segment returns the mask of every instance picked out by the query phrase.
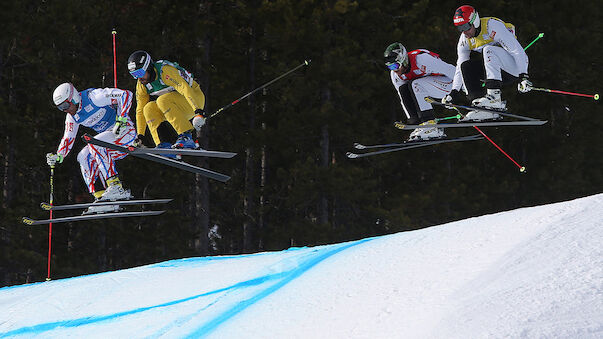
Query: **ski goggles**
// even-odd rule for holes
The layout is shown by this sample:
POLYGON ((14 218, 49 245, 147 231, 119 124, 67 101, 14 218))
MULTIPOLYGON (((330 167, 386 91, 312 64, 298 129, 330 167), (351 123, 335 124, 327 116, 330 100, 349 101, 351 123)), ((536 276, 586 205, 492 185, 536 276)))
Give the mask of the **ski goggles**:
POLYGON ((395 62, 394 63, 388 64, 386 65, 388 69, 393 70, 391 71, 395 71, 399 69, 401 65, 399 64, 401 63, 395 62))
POLYGON ((460 25, 457 26, 457 28, 460 32, 464 32, 470 29, 470 28, 474 26, 470 23, 468 21, 467 23, 460 25))
POLYGON ((65 111, 70 107, 70 103, 69 100, 67 100, 56 106, 59 110, 64 111, 65 111))
POLYGON ((141 78, 145 75, 146 71, 145 69, 141 68, 133 71, 130 71, 130 73, 133 77, 133 78, 137 79, 141 78))

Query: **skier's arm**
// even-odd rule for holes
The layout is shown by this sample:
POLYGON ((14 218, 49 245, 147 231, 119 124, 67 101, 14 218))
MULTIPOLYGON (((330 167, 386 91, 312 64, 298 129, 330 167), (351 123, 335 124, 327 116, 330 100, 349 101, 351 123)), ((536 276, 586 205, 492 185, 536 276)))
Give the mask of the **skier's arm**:
POLYGON ((128 118, 130 109, 132 105, 132 100, 133 94, 128 90, 124 90, 116 88, 105 88, 101 89, 96 89, 90 92, 89 97, 96 105, 100 107, 107 106, 113 106, 116 112, 117 118, 128 118))
POLYGON ((427 75, 440 74, 448 77, 453 80, 456 70, 455 66, 449 64, 438 58, 428 54, 421 54, 417 57, 416 61, 420 69, 425 66, 424 71, 427 75))
POLYGON ((392 83, 392 84, 396 90, 396 92, 398 95, 400 99, 401 106, 404 107, 402 96, 400 92, 400 87, 406 83, 406 81, 401 79, 394 71, 390 71, 390 75, 392 83))
POLYGON ((457 60, 455 72, 452 86, 452 90, 460 91, 463 86, 463 79, 461 69, 461 64, 466 61, 470 59, 470 54, 471 52, 466 38, 461 34, 459 41, 457 45, 457 60))
POLYGON ((74 144, 75 138, 77 136, 77 132, 79 127, 79 125, 70 114, 66 114, 64 135, 63 135, 56 153, 62 158, 66 157, 68 155, 74 144))
POLYGON ((136 90, 136 127, 138 135, 144 135, 146 131, 147 124, 144 115, 144 108, 150 100, 150 97, 143 84, 139 81, 137 81, 136 90))
POLYGON ((205 103, 205 98, 201 91, 195 91, 193 90, 193 86, 199 86, 193 79, 191 74, 187 72, 182 72, 170 65, 164 65, 162 69, 162 80, 166 85, 171 86, 179 93, 183 95, 194 110, 200 109, 204 109, 205 103), (201 95, 198 94, 201 92, 201 95))
POLYGON ((528 74, 528 64, 529 62, 527 54, 512 32, 501 22, 497 20, 490 20, 488 25, 490 36, 492 36, 494 41, 498 43, 503 48, 514 58, 520 74, 528 74))

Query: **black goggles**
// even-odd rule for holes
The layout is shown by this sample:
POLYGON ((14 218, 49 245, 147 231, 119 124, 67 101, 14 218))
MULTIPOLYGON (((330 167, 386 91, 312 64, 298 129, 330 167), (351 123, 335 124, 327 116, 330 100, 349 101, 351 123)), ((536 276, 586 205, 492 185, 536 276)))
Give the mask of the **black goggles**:
POLYGON ((460 32, 464 32, 468 30, 472 27, 472 24, 470 23, 465 23, 465 24, 457 26, 457 28, 460 32))
POLYGON ((56 106, 59 110, 64 111, 65 111, 70 107, 70 103, 69 100, 67 100, 56 106))

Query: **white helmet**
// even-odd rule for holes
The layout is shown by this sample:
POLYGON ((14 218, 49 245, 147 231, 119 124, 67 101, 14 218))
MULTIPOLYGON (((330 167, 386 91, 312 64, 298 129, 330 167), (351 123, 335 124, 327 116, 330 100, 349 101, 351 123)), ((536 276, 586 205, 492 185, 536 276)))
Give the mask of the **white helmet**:
POLYGON ((386 49, 384 53, 385 63, 389 70, 395 71, 401 68, 401 67, 406 68, 409 66, 409 60, 407 52, 405 47, 400 43, 391 43, 386 49))
POLYGON ((81 99, 81 95, 74 86, 70 83, 63 83, 56 88, 53 93, 53 100, 55 104, 59 110, 64 111, 69 108, 69 103, 79 106, 81 99))

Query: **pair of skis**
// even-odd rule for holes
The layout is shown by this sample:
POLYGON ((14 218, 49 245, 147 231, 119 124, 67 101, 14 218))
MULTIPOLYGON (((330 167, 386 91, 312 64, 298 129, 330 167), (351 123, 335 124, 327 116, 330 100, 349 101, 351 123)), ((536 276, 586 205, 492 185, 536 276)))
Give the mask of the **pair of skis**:
POLYGON ((497 114, 503 117, 514 118, 519 120, 511 121, 500 121, 470 122, 442 123, 427 125, 409 125, 402 122, 395 122, 394 126, 399 129, 406 130, 413 130, 417 128, 431 128, 435 127, 440 128, 469 127, 487 127, 510 126, 539 126, 547 123, 547 121, 540 120, 524 116, 508 113, 504 111, 494 110, 485 108, 470 106, 458 105, 449 103, 445 104, 432 97, 426 97, 425 99, 428 103, 446 107, 446 108, 459 110, 461 109, 470 111, 474 110, 497 114))
POLYGON ((197 174, 222 182, 228 181, 230 176, 199 167, 185 162, 164 156, 162 155, 184 155, 208 157, 221 158, 233 158, 238 153, 187 149, 168 149, 146 148, 139 148, 132 146, 126 146, 118 145, 97 139, 88 134, 84 134, 82 138, 84 142, 98 146, 108 148, 133 155, 140 158, 156 162, 197 174))
MULTIPOLYGON (((166 212, 163 210, 157 210, 155 211, 129 211, 105 213, 95 214, 81 215, 62 217, 42 220, 38 220, 27 217, 22 217, 22 222, 28 225, 41 225, 53 223, 60 223, 78 221, 85 221, 110 218, 127 217, 154 216, 166 212)), ((93 206, 126 206, 154 204, 166 204, 174 199, 143 199, 141 200, 134 200, 112 201, 98 202, 77 204, 61 205, 57 205, 55 206, 45 202, 41 203, 40 205, 42 209, 47 211, 70 210, 84 209, 93 206)))
POLYGON ((437 139, 420 141, 408 141, 400 143, 396 143, 373 145, 365 145, 355 142, 354 147, 359 150, 376 149, 380 150, 363 153, 346 152, 346 157, 353 159, 366 157, 381 154, 399 151, 445 143, 469 141, 473 141, 483 139, 483 136, 477 134, 475 135, 452 138, 437 139))
MULTIPOLYGON (((428 97, 424 99, 430 103, 446 107, 446 108, 458 110, 476 110, 494 113, 504 117, 513 118, 518 120, 512 121, 459 122, 451 123, 441 123, 425 125, 409 125, 402 122, 395 122, 394 126, 399 129, 404 130, 413 130, 417 128, 444 128, 477 127, 519 126, 537 126, 545 124, 548 121, 544 121, 532 118, 484 108, 451 104, 444 104, 434 98, 428 97)), ((380 150, 363 153, 346 152, 347 157, 353 159, 416 148, 446 143, 454 142, 473 141, 483 139, 483 135, 477 134, 468 136, 430 140, 410 141, 399 143, 382 144, 369 146, 355 143, 354 147, 359 150, 376 149, 380 150)))
MULTIPOLYGON (((218 158, 233 158, 237 153, 215 151, 184 149, 172 149, 140 148, 129 146, 118 145, 97 139, 88 134, 84 134, 82 138, 86 143, 130 154, 134 156, 163 164, 223 182, 229 181, 230 176, 219 173, 171 158, 166 157, 166 155, 177 155, 198 156, 218 158)), ((122 217, 151 216, 160 215, 166 211, 161 210, 159 211, 128 211, 71 216, 42 220, 38 220, 27 217, 22 217, 22 222, 28 225, 36 225, 101 219, 122 217)), ((79 204, 54 206, 48 203, 41 203, 42 209, 50 211, 65 210, 84 209, 93 206, 119 206, 157 204, 164 204, 169 202, 173 199, 148 199, 142 200, 113 201, 79 204)))

